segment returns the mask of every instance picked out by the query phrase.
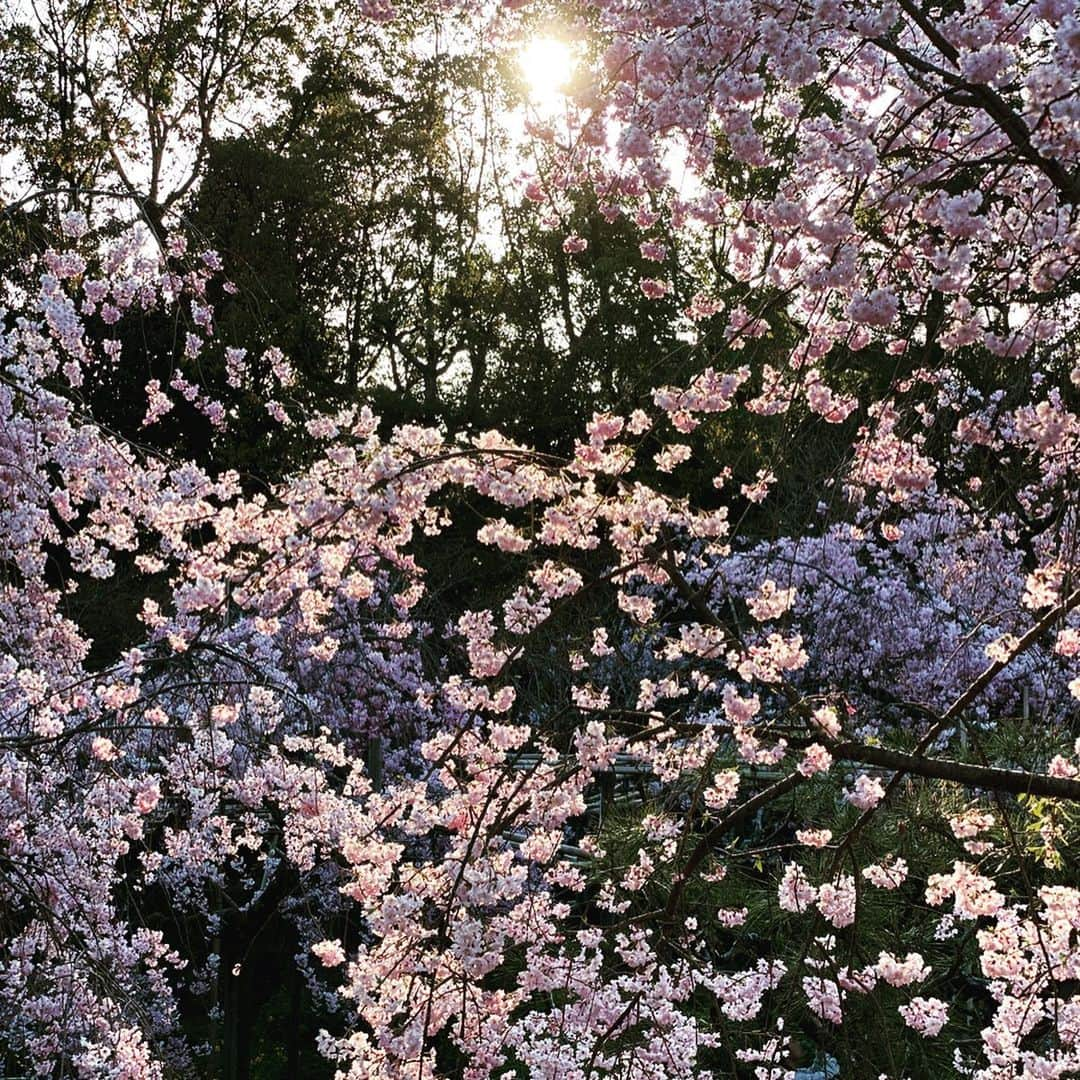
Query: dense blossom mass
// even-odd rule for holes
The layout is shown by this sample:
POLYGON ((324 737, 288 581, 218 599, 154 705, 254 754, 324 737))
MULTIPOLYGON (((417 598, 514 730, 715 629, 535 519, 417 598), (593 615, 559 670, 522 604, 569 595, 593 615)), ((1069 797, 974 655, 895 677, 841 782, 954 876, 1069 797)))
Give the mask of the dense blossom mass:
MULTIPOLYGON (((591 4, 608 38, 600 81, 586 84, 567 110, 565 131, 546 133, 559 147, 560 169, 533 190, 558 207, 559 191, 586 179, 595 185, 608 213, 633 213, 646 231, 666 224, 677 230, 718 226, 724 276, 769 287, 757 310, 732 309, 726 320, 732 340, 761 333, 766 316, 779 306, 796 316, 803 331, 792 356, 813 410, 829 415, 816 366, 838 342, 857 352, 881 334, 894 354, 935 344, 950 353, 977 345, 1000 357, 1025 357, 1038 347, 1050 352, 1075 324, 1069 284, 1078 256, 1074 206, 1080 198, 1076 88, 1080 65, 1077 12, 1067 1, 950 5, 813 3, 782 5, 746 1, 702 4, 591 4), (669 218, 650 213, 650 195, 671 187, 677 192, 669 218)), ((644 256, 664 263, 665 246, 650 238, 641 245, 644 256)), ((642 280, 646 293, 661 295, 663 281, 642 280)), ((707 297, 696 297, 694 316, 712 310, 707 297)))
MULTIPOLYGON (((621 2, 438 11, 507 45, 543 18, 575 19, 591 45, 557 121, 529 124, 537 166, 520 184, 570 266, 592 249, 565 221, 584 190, 603 218, 631 221, 647 271, 633 284, 649 304, 680 300, 682 334, 712 334, 709 365, 591 418, 565 455, 487 430, 453 436, 436 424, 384 425, 366 404, 321 407, 299 397, 294 359, 270 340, 258 354, 233 345, 217 324, 229 267, 167 216, 132 226, 65 206, 42 249, 4 270, 0 356, 0 1050, 28 1074, 118 1080, 225 1075, 243 983, 271 914, 296 934, 295 967, 320 1020, 313 1042, 330 1074, 349 1080, 794 1077, 844 1075, 1064 1078, 1080 1073, 1080 819, 1077 264, 1080 254, 1080 10, 1067 3, 621 2), (283 479, 259 483, 217 455, 252 400, 267 435, 297 448, 283 479), (767 425, 832 449, 827 469, 784 458, 737 477, 725 455, 733 437, 752 445, 767 425), (138 383, 140 417, 121 432, 91 388, 118 376, 138 383), (171 327, 170 375, 147 377, 150 321, 171 327), (92 626, 120 617, 131 606, 132 640, 105 656, 92 626), (802 521, 776 504, 807 475, 814 486, 802 521), (206 435, 201 452, 162 436, 178 418, 206 435)), ((380 2, 362 14, 392 23, 396 13, 380 2)))

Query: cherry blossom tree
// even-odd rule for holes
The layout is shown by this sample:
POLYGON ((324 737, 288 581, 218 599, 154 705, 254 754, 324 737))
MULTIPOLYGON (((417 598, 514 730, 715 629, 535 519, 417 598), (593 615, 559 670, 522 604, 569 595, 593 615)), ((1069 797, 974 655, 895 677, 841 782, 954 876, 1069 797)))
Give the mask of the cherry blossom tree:
MULTIPOLYGON (((640 3, 586 8, 604 47, 600 79, 584 83, 526 192, 556 224, 567 185, 594 184, 610 213, 632 213, 657 264, 712 237, 716 279, 696 281, 687 319, 719 322, 728 347, 693 379, 591 421, 568 457, 554 457, 491 432, 458 441, 419 425, 384 431, 368 409, 300 410, 290 360, 270 343, 254 365, 217 337, 211 296, 217 253, 190 251, 179 229, 156 245, 139 227, 108 240, 70 211, 53 246, 5 280, 0 386, 0 1039, 14 1061, 39 1075, 125 1078, 247 1074, 239 995, 271 912, 293 927, 297 965, 326 1021, 317 1046, 340 1078, 794 1076, 807 1041, 853 1075, 1067 1076, 1080 1070, 1080 901, 1074 853, 1080 786, 1080 591, 1076 579, 1075 257, 1077 14, 1055 3, 964 7, 640 3), (95 369, 146 370, 125 325, 153 312, 172 314, 185 337, 169 378, 145 383, 147 432, 183 402, 224 433, 241 394, 266 385, 266 423, 302 433, 310 452, 268 490, 109 430, 81 391, 95 369), (845 444, 814 518, 769 536, 752 522, 782 486, 780 459, 744 484, 715 452, 726 430, 798 421, 845 444), (123 569, 139 585, 139 620, 118 655, 100 659, 78 609, 123 569), (431 550, 463 528, 492 580, 481 605, 458 601, 431 550), (668 188, 666 156, 679 145, 701 182, 695 195, 668 188), (794 328, 795 348, 766 366, 742 346, 794 328), (894 376, 845 381, 842 360, 865 350, 894 376), (227 374, 223 393, 210 394, 200 373, 214 360, 227 374), (689 469, 709 475, 708 498, 690 498, 689 469)), ((643 279, 644 296, 667 296, 691 276, 643 279)))
MULTIPOLYGON (((1076 156, 1076 13, 1067 2, 955 5, 808 3, 784 6, 749 1, 700 5, 591 4, 606 47, 596 79, 583 81, 568 106, 564 128, 547 132, 560 150, 561 170, 534 186, 536 196, 558 206, 558 190, 587 178, 606 196, 612 213, 634 213, 646 234, 670 219, 676 229, 707 227, 717 239, 715 288, 738 282, 772 300, 751 314, 732 307, 725 317, 730 335, 760 332, 750 320, 786 308, 804 330, 794 356, 809 388, 814 367, 838 341, 858 351, 880 334, 896 353, 919 344, 952 352, 977 344, 1001 357, 1019 357, 1068 335, 1075 315, 1068 300, 1076 266, 1075 206, 1080 192, 1076 156), (656 213, 657 199, 665 202, 671 218, 656 213)), ((663 263, 665 247, 645 238, 646 247, 663 263)), ((708 297, 700 298, 695 314, 709 310, 708 297)))

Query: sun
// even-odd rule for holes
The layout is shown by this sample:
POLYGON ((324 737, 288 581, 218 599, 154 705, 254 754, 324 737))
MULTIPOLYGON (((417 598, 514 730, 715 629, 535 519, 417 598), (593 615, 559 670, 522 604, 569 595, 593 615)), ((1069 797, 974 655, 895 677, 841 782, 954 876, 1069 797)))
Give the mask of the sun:
POLYGON ((531 40, 523 47, 519 55, 519 64, 530 93, 530 101, 539 109, 543 110, 557 105, 562 96, 562 90, 569 81, 573 71, 573 57, 569 44, 556 38, 548 37, 539 37, 531 40))

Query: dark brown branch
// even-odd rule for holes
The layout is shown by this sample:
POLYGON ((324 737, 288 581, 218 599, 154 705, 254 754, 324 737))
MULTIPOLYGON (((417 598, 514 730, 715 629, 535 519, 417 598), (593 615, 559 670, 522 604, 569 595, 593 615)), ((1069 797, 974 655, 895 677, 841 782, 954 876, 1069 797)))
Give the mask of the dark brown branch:
POLYGON ((1080 780, 1016 770, 971 764, 938 758, 932 758, 880 747, 848 742, 830 748, 830 752, 837 758, 930 778, 935 778, 990 790, 1015 794, 1025 794, 1080 802, 1080 780))
POLYGON ((947 724, 961 713, 1006 666, 1033 646, 1052 625, 1067 614, 1080 603, 1080 589, 1076 589, 1060 603, 1051 609, 1020 638, 1017 644, 1004 659, 994 661, 979 675, 942 715, 941 722, 947 724))
POLYGON ((689 880, 723 835, 759 809, 797 787, 808 778, 798 771, 793 771, 743 803, 735 807, 702 837, 673 883, 665 909, 665 915, 672 916, 689 880))
POLYGON ((893 41, 883 37, 873 39, 875 45, 891 55, 906 68, 941 79, 949 89, 952 100, 956 103, 979 108, 995 122, 1021 157, 1044 174, 1063 200, 1071 205, 1080 204, 1080 176, 1070 173, 1060 161, 1044 156, 1033 144, 1030 131, 1024 121, 1001 96, 988 86, 971 82, 926 60, 893 41))

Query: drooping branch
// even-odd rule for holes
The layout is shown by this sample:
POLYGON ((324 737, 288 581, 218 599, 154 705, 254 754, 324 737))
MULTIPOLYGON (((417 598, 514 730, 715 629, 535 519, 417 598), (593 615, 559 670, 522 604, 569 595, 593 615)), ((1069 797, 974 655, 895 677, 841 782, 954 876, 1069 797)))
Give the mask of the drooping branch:
POLYGON ((1070 174, 1060 161, 1044 156, 1033 144, 1031 134, 1022 118, 1015 113, 1001 96, 987 86, 973 82, 928 61, 886 37, 874 38, 876 46, 893 57, 902 65, 921 74, 940 79, 946 86, 945 100, 978 108, 991 118, 1022 158, 1045 175, 1063 200, 1071 206, 1080 202, 1080 174, 1070 174))

